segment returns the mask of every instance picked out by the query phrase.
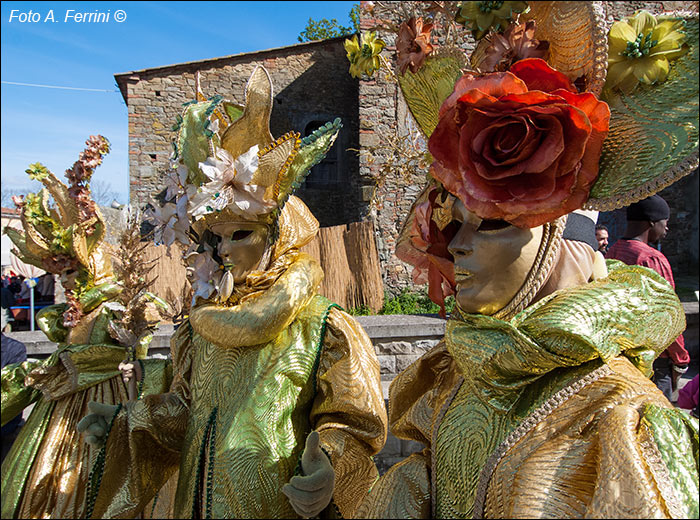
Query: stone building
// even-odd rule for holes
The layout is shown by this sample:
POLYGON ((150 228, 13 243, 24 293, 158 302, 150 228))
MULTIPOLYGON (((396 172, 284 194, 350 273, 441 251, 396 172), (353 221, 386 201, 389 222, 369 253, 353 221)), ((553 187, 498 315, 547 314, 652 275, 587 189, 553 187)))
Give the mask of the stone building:
MULTIPOLYGON (((275 96, 271 122, 273 137, 293 129, 306 135, 325 122, 340 116, 344 125, 337 141, 324 162, 315 167, 298 193, 318 218, 323 227, 365 220, 373 221, 385 287, 394 293, 411 284, 410 267, 397 259, 394 253, 398 233, 411 205, 425 183, 425 171, 383 171, 391 162, 390 151, 378 149, 388 138, 409 135, 409 147, 424 147, 396 84, 382 70, 371 78, 354 79, 349 75, 342 37, 241 54, 140 70, 114 75, 128 108, 131 203, 143 204, 163 187, 162 178, 168 166, 173 134, 171 128, 184 103, 194 98, 195 73, 199 72, 202 91, 208 96, 218 94, 240 103, 246 81, 257 64, 264 65, 272 78, 275 96)), ((676 273, 697 276, 698 213, 697 178, 695 174, 663 192, 674 211, 671 224, 674 229, 664 245, 676 273)), ((632 14, 638 9, 662 10, 697 8, 697 2, 602 2, 609 19, 632 14)), ((381 55, 391 62, 395 59, 394 34, 379 33, 388 45, 381 55)), ((372 27, 377 22, 364 12, 359 19, 362 31, 372 27)), ((605 216, 606 222, 618 223, 612 234, 621 226, 618 214, 605 216)), ((400 2, 382 2, 397 7, 393 17, 398 21, 400 2)), ((473 39, 466 37, 463 47, 474 47, 473 39)))
POLYGON ((182 110, 182 104, 195 98, 195 74, 199 72, 201 89, 205 96, 222 95, 227 99, 243 104, 243 93, 247 79, 258 64, 264 65, 270 74, 274 90, 274 104, 271 119, 271 133, 277 138, 291 129, 307 135, 320 126, 340 116, 343 127, 335 144, 323 162, 314 168, 300 191, 302 197, 325 226, 362 220, 362 184, 358 174, 357 153, 350 150, 358 149, 358 81, 348 74, 342 37, 256 52, 153 68, 114 75, 128 108, 131 202, 141 205, 147 202, 149 197, 162 189, 164 175, 168 168, 174 134, 171 127, 182 110))

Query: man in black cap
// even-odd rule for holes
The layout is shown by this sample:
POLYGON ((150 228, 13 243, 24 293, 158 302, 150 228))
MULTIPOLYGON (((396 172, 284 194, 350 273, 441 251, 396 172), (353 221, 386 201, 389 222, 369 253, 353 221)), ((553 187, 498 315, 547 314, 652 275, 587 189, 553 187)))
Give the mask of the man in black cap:
MULTIPOLYGON (((675 284, 670 264, 664 254, 649 244, 658 243, 666 234, 668 230, 667 224, 670 217, 670 208, 664 199, 657 194, 633 204, 627 208, 627 226, 623 237, 613 244, 608 251, 605 258, 620 260, 629 265, 639 265, 653 269, 662 276, 675 288, 675 284)), ((669 400, 680 376, 687 371, 690 358, 684 344, 684 339, 681 334, 654 362, 654 382, 669 400)))

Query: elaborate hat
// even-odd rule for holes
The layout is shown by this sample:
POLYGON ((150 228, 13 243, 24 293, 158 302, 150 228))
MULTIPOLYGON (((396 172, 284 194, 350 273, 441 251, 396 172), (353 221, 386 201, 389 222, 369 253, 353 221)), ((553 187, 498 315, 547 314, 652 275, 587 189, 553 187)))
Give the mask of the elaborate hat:
POLYGON ((184 236, 191 225, 193 231, 200 233, 214 223, 224 221, 253 221, 273 225, 290 195, 301 183, 314 165, 321 161, 337 136, 342 125, 338 119, 321 127, 303 140, 297 132, 289 132, 274 140, 269 128, 273 97, 270 77, 262 66, 257 66, 245 87, 245 106, 226 101, 220 95, 206 99, 198 89, 197 100, 187 103, 174 128, 177 132, 174 143, 173 165, 165 201, 156 215, 165 226, 172 217, 181 221, 178 233, 162 236, 165 242, 170 243, 177 237, 182 243, 188 243, 184 236), (173 206, 168 210, 163 210, 169 204, 173 206))
POLYGON ((280 243, 273 256, 278 256, 293 245, 298 248, 314 236, 319 225, 302 201, 295 198, 286 213, 287 202, 314 166, 321 161, 334 142, 342 125, 339 119, 327 123, 303 139, 298 132, 289 132, 276 139, 271 135, 269 126, 273 99, 272 84, 266 69, 257 65, 246 85, 244 106, 226 101, 219 95, 207 99, 197 88, 195 101, 187 103, 174 128, 177 133, 174 143, 173 166, 168 179, 168 187, 162 204, 153 203, 152 219, 156 224, 156 239, 169 245, 176 240, 191 249, 186 256, 194 273, 195 297, 208 298, 214 290, 219 291, 218 280, 223 276, 213 258, 213 248, 205 243, 205 231, 220 222, 254 222, 270 226, 268 237, 268 253, 274 243, 280 243), (296 222, 297 230, 281 229, 280 223, 296 222))
POLYGON ((29 193, 23 199, 14 199, 20 211, 24 231, 16 230, 8 227, 4 230, 16 247, 13 252, 20 260, 55 274, 59 274, 66 268, 82 269, 86 275, 77 279, 83 290, 100 283, 112 277, 111 261, 101 248, 105 233, 105 225, 98 207, 90 197, 89 182, 95 168, 101 164, 104 155, 109 152, 109 142, 103 136, 91 136, 86 142, 87 148, 80 154, 80 158, 66 173, 71 185, 67 187, 50 171, 40 163, 31 164, 27 172, 31 179, 39 181, 46 187, 37 193, 29 193), (55 203, 55 208, 50 205, 50 196, 55 203))
MULTIPOLYGON (((458 197, 470 211, 483 219, 500 219, 522 228, 544 225, 545 237, 523 296, 511 311, 525 305, 544 282, 556 255, 567 214, 582 208, 603 211, 623 207, 659 191, 698 167, 698 13, 674 13, 655 16, 642 11, 607 28, 601 2, 462 2, 456 20, 471 26, 478 43, 469 57, 457 47, 441 47, 418 60, 423 64, 397 75, 405 101, 427 140, 432 159, 428 184, 413 207, 398 241, 397 256, 415 266, 414 281, 429 281, 431 297, 440 303, 454 288, 453 267, 446 246, 451 239, 448 227, 450 198, 458 197)), ((407 31, 409 24, 404 23, 398 32, 407 31)))

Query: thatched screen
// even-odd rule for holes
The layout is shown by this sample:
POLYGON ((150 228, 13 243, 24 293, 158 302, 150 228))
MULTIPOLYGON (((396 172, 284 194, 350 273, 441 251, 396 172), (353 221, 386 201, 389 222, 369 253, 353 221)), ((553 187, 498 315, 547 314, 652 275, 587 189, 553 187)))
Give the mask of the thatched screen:
MULTIPOLYGON (((316 238, 302 250, 316 259, 324 270, 325 277, 318 292, 347 309, 364 305, 375 311, 381 308, 383 301, 383 286, 372 222, 358 222, 353 224, 321 228, 316 238)), ((169 256, 165 246, 151 245, 146 251, 146 260, 156 260, 151 276, 154 280, 151 291, 155 294, 173 303, 173 299, 179 299, 183 293, 183 289, 188 287, 185 270, 181 260, 180 250, 173 244, 169 256)))
POLYGON ((323 295, 347 309, 364 305, 377 312, 383 305, 383 285, 372 222, 366 221, 343 225, 321 228, 316 238, 302 250, 319 261, 325 275, 319 291, 323 295))

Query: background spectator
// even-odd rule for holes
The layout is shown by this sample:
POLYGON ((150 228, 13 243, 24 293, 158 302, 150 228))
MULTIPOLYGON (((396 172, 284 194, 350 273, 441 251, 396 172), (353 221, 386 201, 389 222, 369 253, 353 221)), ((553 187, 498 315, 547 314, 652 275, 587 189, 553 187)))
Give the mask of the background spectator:
MULTIPOLYGON (((653 196, 631 205, 627 209, 627 226, 624 235, 608 251, 606 258, 620 260, 629 265, 639 265, 653 269, 662 276, 675 288, 671 266, 664 254, 649 244, 657 244, 668 232, 668 221, 670 217, 670 208, 664 199, 658 195, 653 196)), ((671 402, 673 391, 676 387, 678 378, 687 371, 690 359, 681 334, 654 362, 654 382, 671 402)))
MULTIPOLYGON (((23 343, 7 336, 3 332, 1 335, 1 348, 0 355, 3 368, 8 365, 17 363, 21 363, 27 360, 26 348, 23 343)), ((1 458, 4 459, 6 454, 8 453, 19 429, 25 423, 21 414, 11 420, 0 429, 2 447, 1 452, 1 458)), ((7 288, 3 287, 3 291, 7 288)))
POLYGON ((693 379, 686 384, 683 388, 679 390, 678 399, 677 403, 678 407, 691 410, 691 415, 697 418, 699 417, 699 411, 698 407, 700 390, 700 375, 696 375, 693 379))
POLYGON ((598 251, 605 255, 608 249, 609 231, 605 225, 596 225, 595 230, 596 239, 598 243, 598 251))
MULTIPOLYGON (((15 298, 11 289, 3 285, 1 289, 1 296, 0 305, 1 309, 0 314, 1 320, 0 331, 4 332, 9 331, 10 324, 14 319, 10 308, 15 304, 15 298)), ((4 356, 3 358, 3 367, 4 365, 4 356)))

